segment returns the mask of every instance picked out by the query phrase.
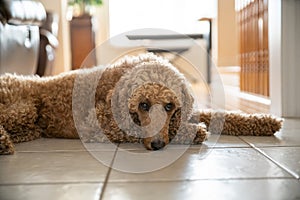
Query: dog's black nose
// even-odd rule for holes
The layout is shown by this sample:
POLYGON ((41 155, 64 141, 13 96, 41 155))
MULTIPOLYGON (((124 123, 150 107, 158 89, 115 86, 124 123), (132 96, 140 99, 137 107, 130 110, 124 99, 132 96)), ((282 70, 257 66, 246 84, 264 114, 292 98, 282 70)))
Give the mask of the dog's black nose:
POLYGON ((159 140, 155 140, 151 142, 151 146, 152 150, 156 151, 157 150, 161 149, 162 148, 166 145, 164 141, 159 140))

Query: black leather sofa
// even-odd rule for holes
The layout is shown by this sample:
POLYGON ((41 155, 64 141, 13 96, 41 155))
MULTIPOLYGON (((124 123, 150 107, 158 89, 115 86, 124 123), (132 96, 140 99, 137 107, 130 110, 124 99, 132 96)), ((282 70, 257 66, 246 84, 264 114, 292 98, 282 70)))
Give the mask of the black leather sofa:
POLYGON ((35 74, 37 70, 37 66, 39 54, 39 50, 40 36, 39 27, 43 22, 46 18, 46 14, 45 10, 43 6, 40 2, 28 0, 0 0, 0 75, 7 72, 21 74, 35 74))

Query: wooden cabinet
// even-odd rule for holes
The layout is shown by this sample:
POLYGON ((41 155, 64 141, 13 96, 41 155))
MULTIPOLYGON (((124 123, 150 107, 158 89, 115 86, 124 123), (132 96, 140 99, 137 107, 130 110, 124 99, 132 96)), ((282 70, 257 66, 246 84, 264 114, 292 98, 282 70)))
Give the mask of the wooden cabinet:
POLYGON ((88 15, 82 15, 84 16, 74 17, 70 22, 71 46, 72 68, 72 69, 76 69, 80 68, 83 63, 85 67, 91 67, 95 65, 96 65, 96 55, 94 50, 95 48, 95 35, 93 29, 92 17, 88 15))

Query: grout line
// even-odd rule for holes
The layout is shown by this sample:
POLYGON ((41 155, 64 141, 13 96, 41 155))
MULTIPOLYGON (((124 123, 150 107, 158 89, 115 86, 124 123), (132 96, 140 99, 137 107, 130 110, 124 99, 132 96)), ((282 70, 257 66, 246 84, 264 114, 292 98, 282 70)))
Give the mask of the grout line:
POLYGON ((103 184, 99 198, 99 200, 102 200, 104 196, 104 193, 108 183, 109 177, 111 173, 112 167, 114 163, 116 157, 117 151, 118 153, 119 145, 121 144, 118 144, 113 156, 113 158, 111 162, 106 176, 103 184))
POLYGON ((101 183, 101 184, 104 182, 96 181, 63 181, 61 182, 22 182, 24 183, 20 182, 18 183, 19 182, 5 183, 0 183, 0 187, 3 186, 10 186, 27 185, 64 185, 68 184, 72 185, 85 184, 97 184, 101 183))
POLYGON ((245 142, 249 144, 252 148, 261 154, 269 160, 278 166, 282 169, 284 170, 293 177, 297 179, 299 182, 300 180, 300 176, 298 174, 291 170, 289 168, 282 164, 277 161, 270 156, 258 147, 257 147, 253 144, 244 140, 241 138, 239 139, 241 139, 245 142))
POLYGON ((184 179, 168 179, 142 180, 116 180, 110 182, 112 183, 153 183, 164 183, 183 182, 189 182, 208 181, 242 181, 261 180, 295 180, 294 177, 238 177, 236 178, 215 178, 209 179, 211 178, 184 179))
MULTIPOLYGON (((114 180, 110 183, 164 183, 183 182, 187 182, 208 181, 241 181, 262 180, 295 180, 294 177, 237 177, 235 178, 211 178, 213 179, 207 178, 186 179, 165 179, 145 180, 114 180)), ((74 185, 83 184, 99 184, 99 181, 84 181, 80 182, 76 181, 77 182, 57 182, 31 183, 8 183, 0 184, 0 187, 11 186, 17 186, 24 185, 22 186, 39 185, 59 185, 70 184, 74 185)))
MULTIPOLYGON (((297 147, 295 148, 300 147, 300 145, 279 145, 281 146, 275 145, 258 145, 255 147, 260 148, 286 148, 289 147, 287 148, 293 147, 297 147)), ((251 148, 253 148, 252 146, 251 148)))
POLYGON ((300 180, 300 178, 298 174, 291 170, 289 168, 282 164, 277 161, 268 155, 263 151, 257 147, 254 146, 253 148, 264 156, 271 161, 277 165, 288 173, 292 176, 298 180, 300 180))
MULTIPOLYGON (((207 149, 238 149, 242 148, 240 149, 249 148, 253 148, 249 146, 245 146, 239 145, 241 146, 236 145, 238 146, 214 146, 204 147, 207 149)), ((194 147, 190 147, 191 150, 196 149, 196 150, 199 148, 194 147)))

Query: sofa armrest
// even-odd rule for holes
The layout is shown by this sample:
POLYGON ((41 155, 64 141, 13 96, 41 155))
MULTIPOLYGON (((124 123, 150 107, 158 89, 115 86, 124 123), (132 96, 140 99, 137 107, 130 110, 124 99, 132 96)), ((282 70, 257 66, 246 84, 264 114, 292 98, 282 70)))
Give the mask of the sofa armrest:
POLYGON ((43 6, 40 2, 34 1, 24 0, 1 0, 0 3, 0 21, 4 24, 9 23, 7 24, 18 25, 41 25, 42 23, 46 18, 46 12, 43 6))
POLYGON ((47 42, 49 44, 54 48, 57 48, 59 44, 59 43, 56 37, 49 31, 44 29, 40 29, 40 35, 41 39, 43 36, 44 38, 47 42))

